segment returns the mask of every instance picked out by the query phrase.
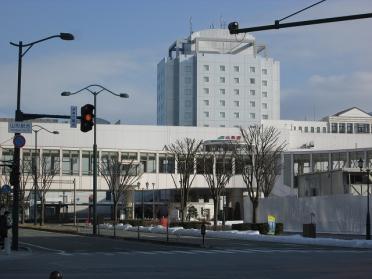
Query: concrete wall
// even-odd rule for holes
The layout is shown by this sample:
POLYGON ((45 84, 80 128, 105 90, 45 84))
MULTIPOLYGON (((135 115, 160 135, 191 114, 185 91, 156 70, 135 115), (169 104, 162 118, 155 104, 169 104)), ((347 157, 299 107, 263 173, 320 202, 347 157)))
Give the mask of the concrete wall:
MULTIPOLYGON (((350 234, 365 234, 365 229, 367 206, 367 202, 366 197, 347 195, 335 195, 333 196, 311 197, 301 198, 293 197, 269 198, 260 200, 257 217, 258 222, 267 222, 267 215, 271 214, 277 217, 277 222, 284 222, 284 230, 302 232, 302 223, 310 223, 310 213, 315 213, 313 220, 317 227, 317 232, 341 233, 350 234)), ((251 222, 252 209, 249 197, 244 197, 244 222, 251 222)))

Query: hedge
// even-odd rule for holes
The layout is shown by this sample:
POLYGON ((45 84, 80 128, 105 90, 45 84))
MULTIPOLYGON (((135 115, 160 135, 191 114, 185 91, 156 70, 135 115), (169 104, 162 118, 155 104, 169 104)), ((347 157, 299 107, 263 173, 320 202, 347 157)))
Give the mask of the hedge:
MULTIPOLYGON (((242 223, 240 224, 232 224, 232 230, 241 230, 239 231, 248 230, 257 230, 261 233, 259 234, 268 234, 269 228, 268 223, 255 223, 257 224, 249 223, 242 223)), ((283 229, 284 227, 283 223, 276 223, 275 232, 276 235, 281 234, 283 233, 283 229)))

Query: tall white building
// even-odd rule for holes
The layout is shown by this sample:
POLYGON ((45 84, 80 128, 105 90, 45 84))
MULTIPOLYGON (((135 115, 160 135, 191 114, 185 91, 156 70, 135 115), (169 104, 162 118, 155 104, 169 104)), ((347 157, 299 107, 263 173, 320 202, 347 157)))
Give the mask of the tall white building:
POLYGON ((228 29, 209 29, 193 33, 186 39, 176 41, 169 47, 168 56, 159 62, 157 68, 157 125, 164 125, 218 127, 247 127, 264 119, 276 120, 280 119, 280 75, 279 62, 259 54, 265 51, 265 46, 257 44, 254 37, 248 34, 243 37, 230 35, 228 29))

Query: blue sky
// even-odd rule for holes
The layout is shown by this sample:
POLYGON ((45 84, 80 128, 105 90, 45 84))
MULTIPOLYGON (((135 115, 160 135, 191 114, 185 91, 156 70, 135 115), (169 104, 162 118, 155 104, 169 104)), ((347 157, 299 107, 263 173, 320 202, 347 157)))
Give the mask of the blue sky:
MULTIPOLYGON (((36 113, 69 114, 70 105, 80 105, 93 102, 89 94, 61 98, 60 92, 77 90, 90 84, 99 83, 113 91, 130 93, 130 99, 119 99, 107 94, 99 95, 97 112, 98 116, 113 121, 120 120, 124 123, 137 124, 156 124, 156 64, 166 55, 168 47, 175 39, 186 37, 190 29, 189 19, 192 18, 192 27, 194 31, 220 26, 221 22, 239 21, 241 27, 269 24, 317 1, 314 0, 276 0, 238 1, 200 0, 178 1, 158 0, 116 1, 112 0, 100 1, 2 0, 0 6, 0 117, 14 116, 16 102, 17 48, 10 46, 8 42, 29 42, 61 32, 72 32, 77 39, 70 42, 54 39, 35 46, 24 56, 23 63, 22 111, 36 113)), ((357 106, 367 111, 372 111, 372 38, 371 33, 372 19, 253 33, 258 41, 267 45, 269 56, 281 62, 281 118, 286 119, 316 119, 349 107, 357 106)), ((287 21, 291 21, 372 12, 372 0, 329 0, 287 21)))

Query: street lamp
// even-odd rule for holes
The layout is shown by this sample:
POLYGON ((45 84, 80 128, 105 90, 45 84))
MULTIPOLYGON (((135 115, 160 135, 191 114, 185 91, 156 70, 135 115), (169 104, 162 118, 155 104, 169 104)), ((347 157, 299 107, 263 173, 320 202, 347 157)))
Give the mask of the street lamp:
POLYGON ((154 188, 155 184, 153 181, 152 186, 152 198, 153 202, 152 200, 153 214, 153 221, 155 221, 155 197, 154 188))
MULTIPOLYGON (((370 218, 369 199, 369 181, 370 169, 368 168, 366 169, 367 177, 367 207, 366 226, 366 239, 369 240, 371 239, 371 229, 370 218)), ((361 157, 358 161, 358 167, 359 167, 363 178, 363 161, 361 157)))
MULTIPOLYGON (((61 33, 58 35, 53 35, 30 43, 24 44, 22 40, 17 43, 10 42, 11 45, 18 47, 18 69, 17 92, 17 104, 15 114, 15 121, 23 121, 20 103, 21 99, 21 86, 22 64, 22 58, 34 45, 47 40, 55 38, 59 38, 63 40, 74 40, 74 36, 69 33, 61 33), (23 48, 27 49, 23 52, 23 48)), ((20 181, 19 177, 20 173, 20 147, 14 147, 13 162, 13 172, 15 173, 15 177, 13 193, 13 201, 12 218, 13 222, 12 229, 12 247, 14 250, 18 250, 18 230, 19 208, 19 195, 20 181)), ((15 137, 21 134, 19 133, 15 133, 15 137)))
POLYGON ((68 92, 66 91, 61 93, 61 96, 69 96, 77 94, 86 91, 90 93, 94 96, 94 107, 95 111, 94 116, 94 133, 93 156, 93 235, 97 235, 97 178, 97 145, 96 140, 97 130, 96 126, 97 112, 97 105, 96 100, 98 94, 105 91, 115 96, 122 98, 129 98, 129 94, 123 93, 117 94, 106 88, 102 86, 97 84, 93 84, 83 88, 75 92, 68 92))
MULTIPOLYGON (((35 134, 35 139, 34 158, 34 169, 33 167, 34 175, 34 225, 38 224, 37 223, 37 201, 38 183, 38 179, 37 160, 37 140, 38 132, 42 130, 52 134, 59 134, 59 132, 57 131, 51 131, 39 125, 32 125, 32 130, 35 134), (35 126, 35 130, 34 128, 35 126)), ((40 225, 42 225, 42 220, 40 217, 40 225)))

